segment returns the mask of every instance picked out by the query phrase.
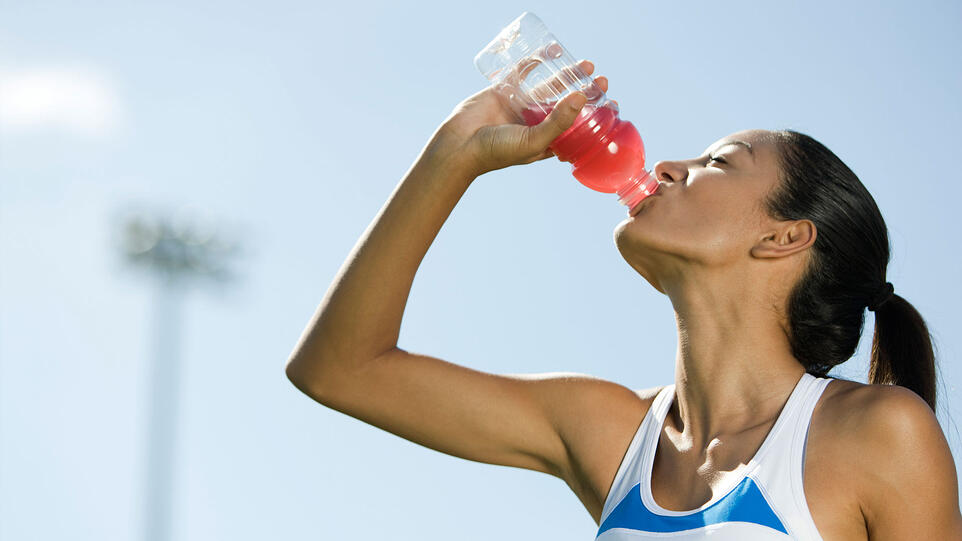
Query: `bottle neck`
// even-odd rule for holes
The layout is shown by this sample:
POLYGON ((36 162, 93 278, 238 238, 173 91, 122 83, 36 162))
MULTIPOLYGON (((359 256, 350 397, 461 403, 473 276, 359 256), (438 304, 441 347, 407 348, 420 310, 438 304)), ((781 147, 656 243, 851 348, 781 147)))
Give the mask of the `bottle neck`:
POLYGON ((657 179, 649 171, 642 169, 637 175, 633 176, 623 183, 616 191, 618 197, 618 201, 626 206, 630 209, 657 190, 658 186, 657 179))

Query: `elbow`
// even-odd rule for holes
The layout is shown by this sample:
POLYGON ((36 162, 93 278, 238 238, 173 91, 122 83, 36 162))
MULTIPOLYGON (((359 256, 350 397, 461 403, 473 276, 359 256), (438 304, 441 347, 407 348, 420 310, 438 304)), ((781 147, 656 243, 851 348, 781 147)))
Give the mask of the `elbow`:
POLYGON ((294 387, 311 397, 315 397, 317 393, 312 390, 310 383, 311 378, 309 377, 301 363, 299 363, 294 358, 288 360, 285 369, 285 373, 287 378, 294 387))
POLYGON ((292 355, 288 360, 285 370, 287 378, 296 388, 316 401, 325 405, 336 396, 342 396, 346 393, 355 392, 358 386, 358 382, 362 377, 358 370, 370 363, 352 363, 341 361, 331 361, 332 357, 321 359, 315 356, 292 355))
POLYGON ((293 357, 288 360, 285 371, 288 380, 300 391, 319 403, 324 404, 332 389, 339 385, 342 378, 338 377, 339 372, 327 365, 313 360, 306 360, 300 357, 293 357))
POLYGON ((288 379, 295 387, 298 386, 298 375, 296 367, 293 360, 288 360, 285 367, 285 374, 288 379))

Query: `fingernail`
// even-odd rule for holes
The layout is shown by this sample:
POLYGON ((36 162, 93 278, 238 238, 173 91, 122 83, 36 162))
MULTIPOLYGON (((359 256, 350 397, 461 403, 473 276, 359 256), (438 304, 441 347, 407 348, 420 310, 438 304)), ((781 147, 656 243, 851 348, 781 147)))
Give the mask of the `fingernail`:
POLYGON ((587 100, 586 96, 581 93, 577 93, 575 97, 571 99, 570 104, 571 108, 576 111, 581 109, 585 104, 587 100))

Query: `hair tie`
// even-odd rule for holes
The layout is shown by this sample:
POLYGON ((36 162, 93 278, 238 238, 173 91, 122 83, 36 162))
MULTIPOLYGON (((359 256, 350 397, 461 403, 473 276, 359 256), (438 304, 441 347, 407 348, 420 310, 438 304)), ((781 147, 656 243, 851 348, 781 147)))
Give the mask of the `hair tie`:
POLYGON ((868 310, 875 311, 891 299, 894 293, 894 287, 890 282, 886 282, 874 296, 868 305, 868 310))

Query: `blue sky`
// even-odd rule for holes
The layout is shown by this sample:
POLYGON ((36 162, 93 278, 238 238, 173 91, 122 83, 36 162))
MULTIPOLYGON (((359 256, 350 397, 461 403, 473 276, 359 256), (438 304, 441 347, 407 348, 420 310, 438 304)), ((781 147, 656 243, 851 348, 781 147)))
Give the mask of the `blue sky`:
MULTIPOLYGON (((590 539, 597 528, 574 494, 553 476, 451 458, 317 405, 292 387, 282 372, 288 355, 347 254, 434 130, 459 101, 486 85, 471 60, 499 30, 525 10, 537 13, 576 57, 589 58, 610 81, 609 94, 645 137, 650 161, 694 157, 723 135, 747 128, 793 128, 822 140, 856 172, 876 199, 888 224, 893 250, 888 279, 924 314, 938 342, 942 376, 939 415, 958 463, 962 448, 954 420, 962 419, 960 316, 957 159, 962 121, 961 5, 955 2, 609 2, 596 7, 574 2, 397 3, 225 2, 5 1, 0 10, 0 539, 137 539, 141 528, 147 381, 157 287, 124 264, 117 247, 120 219, 137 210, 193 216, 243 244, 234 282, 221 288, 192 287, 179 305, 181 370, 172 527, 176 539, 451 539, 590 539)), ((672 382, 675 334, 670 304, 624 263, 611 238, 626 210, 614 199, 576 183, 566 163, 548 161, 489 173, 476 181, 442 229, 415 279, 401 330, 400 347, 496 373, 574 371, 641 388, 672 382)), ((872 319, 869 313, 861 349, 835 373, 865 381, 872 319)))

